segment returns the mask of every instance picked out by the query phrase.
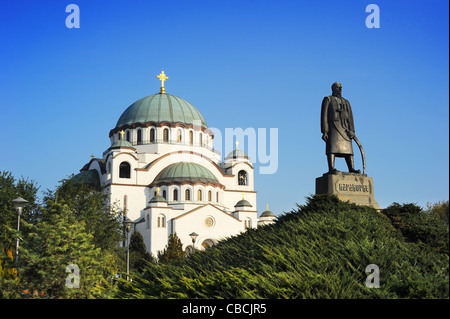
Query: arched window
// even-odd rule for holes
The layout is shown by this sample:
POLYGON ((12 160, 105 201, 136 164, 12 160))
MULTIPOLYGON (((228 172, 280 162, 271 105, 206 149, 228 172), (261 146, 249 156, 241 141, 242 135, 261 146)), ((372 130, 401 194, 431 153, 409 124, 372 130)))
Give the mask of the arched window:
POLYGON ((203 146, 203 135, 201 132, 199 135, 199 145, 202 146, 203 146))
POLYGON ((219 202, 219 192, 216 192, 216 202, 219 202))
POLYGON ((151 128, 150 131, 150 142, 153 143, 155 142, 155 128, 151 128))
POLYGON ((173 194, 173 201, 178 201, 178 190, 176 189, 174 189, 173 194))
POLYGON ((131 172, 131 168, 129 163, 127 162, 122 162, 119 166, 119 178, 130 178, 131 172))
POLYGON ((167 195, 166 190, 163 190, 162 195, 164 198, 165 199, 167 200, 167 195))
POLYGON ((193 131, 189 131, 189 142, 192 146, 193 144, 193 131))
POLYGON ((165 220, 165 216, 161 214, 161 215, 158 216, 157 221, 157 227, 161 228, 166 227, 165 224, 166 224, 165 220))
POLYGON ((126 134, 126 139, 128 142, 132 142, 130 140, 130 131, 127 131, 126 134))
POLYGON ((168 142, 169 140, 169 131, 166 127, 163 131, 163 140, 164 142, 168 142))
POLYGON ((143 130, 139 129, 137 131, 137 143, 138 145, 142 144, 142 131, 143 130))
POLYGON ((248 219, 244 220, 244 223, 245 229, 251 228, 251 220, 250 218, 246 218, 248 219))
POLYGON ((198 190, 197 195, 197 201, 202 201, 202 191, 200 190, 198 190))
POLYGON ((239 170, 238 177, 238 185, 244 185, 242 186, 248 185, 247 175, 246 171, 242 170, 240 172, 239 170))
POLYGON ((208 201, 211 202, 212 200, 212 192, 210 191, 208 191, 208 201))
POLYGON ((190 189, 186 189, 185 192, 185 199, 186 201, 190 201, 191 199, 190 189))
POLYGON ((179 142, 179 144, 182 140, 182 133, 180 129, 178 130, 177 131, 177 142, 179 142))

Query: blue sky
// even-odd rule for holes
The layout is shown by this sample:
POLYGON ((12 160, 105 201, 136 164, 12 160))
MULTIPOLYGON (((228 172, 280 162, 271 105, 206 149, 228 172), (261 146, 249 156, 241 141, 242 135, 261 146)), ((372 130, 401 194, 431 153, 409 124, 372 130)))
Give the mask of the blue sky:
MULTIPOLYGON (((226 128, 278 128, 278 171, 273 175, 255 175, 259 211, 264 211, 266 202, 276 214, 289 211, 315 191, 315 179, 327 171, 325 148, 320 131, 320 108, 323 97, 331 94, 330 85, 337 80, 343 84, 343 94, 352 104, 357 136, 365 148, 368 175, 374 178, 375 197, 382 208, 394 202, 425 204, 449 198, 449 3, 443 0, 411 1, 270 1, 266 0, 192 1, 9 1, 1 0, 0 5, 0 115, 3 139, 0 155, 0 169, 35 180, 43 189, 53 189, 62 178, 79 171, 93 153, 98 158, 109 146, 108 134, 123 111, 136 100, 158 92, 160 83, 155 77, 163 69, 170 78, 166 83, 167 93, 182 97, 198 108, 209 125, 224 132, 226 128), (72 2, 80 7, 80 29, 67 29, 65 8, 72 2), (376 3, 380 9, 380 29, 366 28, 366 5, 376 3)), ((356 167, 361 168, 360 154, 354 144, 356 167)), ((344 159, 336 159, 336 168, 346 170, 344 159)), ((256 162, 256 170, 263 165, 256 162)))

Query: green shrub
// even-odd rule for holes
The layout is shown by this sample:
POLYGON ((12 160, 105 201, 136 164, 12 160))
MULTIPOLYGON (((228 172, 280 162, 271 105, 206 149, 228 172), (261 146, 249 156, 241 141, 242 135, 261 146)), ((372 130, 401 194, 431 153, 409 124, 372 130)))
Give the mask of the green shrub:
MULTIPOLYGON (((441 246, 419 241, 405 240, 396 224, 391 223, 389 211, 384 215, 371 208, 339 201, 336 197, 327 195, 316 195, 307 199, 307 204, 281 216, 276 224, 249 230, 242 234, 222 241, 203 252, 197 251, 190 256, 167 264, 148 265, 143 274, 134 276, 133 282, 123 282, 118 297, 133 298, 449 298, 448 253, 434 248, 441 246), (365 270, 368 264, 377 264, 380 270, 380 288, 368 288, 365 283, 367 276, 365 270)), ((425 228, 418 232, 422 235, 432 228, 425 228)), ((404 210, 408 211, 415 208, 405 205, 404 210)), ((440 232, 435 239, 439 242, 440 232)))

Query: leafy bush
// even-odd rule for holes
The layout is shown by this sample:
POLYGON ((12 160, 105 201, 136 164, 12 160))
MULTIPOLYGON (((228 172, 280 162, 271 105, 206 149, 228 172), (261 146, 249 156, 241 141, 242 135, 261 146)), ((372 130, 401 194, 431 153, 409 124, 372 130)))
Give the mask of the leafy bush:
MULTIPOLYGON (((249 230, 242 234, 223 241, 203 252, 197 251, 187 258, 177 260, 167 264, 148 265, 142 275, 135 274, 132 282, 123 282, 117 297, 132 298, 449 298, 448 252, 438 250, 441 233, 430 243, 404 239, 399 225, 391 222, 391 213, 381 214, 371 208, 339 201, 336 197, 327 195, 316 195, 307 199, 307 204, 280 217, 276 224, 249 230), (367 288, 365 284, 367 276, 365 269, 368 264, 377 264, 380 270, 380 288, 367 288)), ((422 236, 433 228, 425 228, 416 233, 422 236)), ((415 209, 405 205, 404 210, 415 209)), ((409 220, 404 216, 403 221, 409 220)))

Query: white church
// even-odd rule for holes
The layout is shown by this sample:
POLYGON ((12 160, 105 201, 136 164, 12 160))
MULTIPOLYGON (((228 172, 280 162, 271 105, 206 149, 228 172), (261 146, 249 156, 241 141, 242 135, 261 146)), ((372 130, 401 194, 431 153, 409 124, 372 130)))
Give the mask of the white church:
POLYGON ((103 154, 103 158, 93 158, 81 170, 75 179, 103 189, 109 196, 111 204, 118 204, 124 216, 134 222, 135 229, 142 234, 147 250, 155 256, 166 247, 170 233, 176 233, 183 245, 183 249, 189 252, 195 244, 195 249, 206 249, 220 240, 240 233, 252 228, 275 222, 276 216, 267 209, 258 217, 253 165, 247 155, 237 147, 222 160, 221 154, 213 149, 213 134, 200 112, 191 104, 182 98, 165 93, 164 81, 168 79, 163 70, 157 77, 161 80, 160 93, 144 97, 130 105, 119 118, 115 127, 109 132, 110 146, 103 154), (191 234, 198 235, 193 245, 191 234))

